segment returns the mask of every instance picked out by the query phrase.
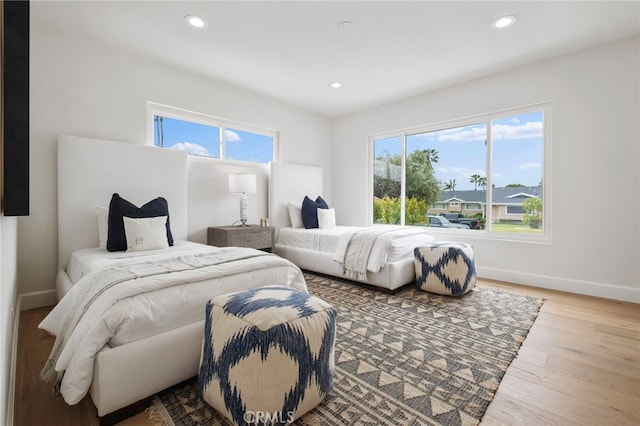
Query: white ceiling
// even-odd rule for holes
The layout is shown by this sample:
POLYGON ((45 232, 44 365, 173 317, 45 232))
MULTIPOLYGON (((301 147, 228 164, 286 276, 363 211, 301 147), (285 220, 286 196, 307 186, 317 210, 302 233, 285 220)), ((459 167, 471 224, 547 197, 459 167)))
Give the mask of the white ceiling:
POLYGON ((554 2, 529 1, 386 1, 258 1, 118 1, 44 2, 36 0, 31 3, 32 26, 46 21, 61 31, 147 56, 253 90, 320 114, 333 117, 375 106, 507 69, 640 33, 639 1, 583 1, 554 2), (518 16, 516 25, 498 32, 489 26, 494 19, 507 14, 518 16), (197 14, 209 22, 205 30, 192 29, 185 24, 184 15, 197 14), (355 25, 349 30, 341 30, 338 24, 349 20, 355 25), (340 80, 342 88, 333 90, 328 84, 340 80))

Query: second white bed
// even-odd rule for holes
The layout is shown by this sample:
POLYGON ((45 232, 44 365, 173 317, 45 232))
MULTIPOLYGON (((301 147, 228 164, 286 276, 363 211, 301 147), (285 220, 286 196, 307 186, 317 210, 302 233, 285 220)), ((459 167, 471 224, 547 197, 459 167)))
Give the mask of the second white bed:
POLYGON ((367 272, 365 278, 355 278, 344 273, 343 260, 350 236, 365 228, 339 226, 331 229, 310 229, 286 227, 279 230, 278 239, 274 249, 275 253, 290 260, 301 268, 312 271, 345 278, 373 285, 390 290, 394 290, 415 280, 415 273, 413 259, 413 252, 414 248, 434 240, 427 229, 421 228, 390 227, 394 232, 386 233, 375 241, 367 262, 367 272))

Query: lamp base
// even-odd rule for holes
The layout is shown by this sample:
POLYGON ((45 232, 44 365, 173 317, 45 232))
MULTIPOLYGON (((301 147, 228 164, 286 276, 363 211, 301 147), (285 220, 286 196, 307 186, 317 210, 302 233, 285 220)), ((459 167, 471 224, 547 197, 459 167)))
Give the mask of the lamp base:
POLYGON ((241 193, 240 204, 240 220, 241 224, 239 225, 240 227, 245 226, 250 226, 248 225, 247 224, 247 219, 248 201, 247 197, 245 193, 241 193))

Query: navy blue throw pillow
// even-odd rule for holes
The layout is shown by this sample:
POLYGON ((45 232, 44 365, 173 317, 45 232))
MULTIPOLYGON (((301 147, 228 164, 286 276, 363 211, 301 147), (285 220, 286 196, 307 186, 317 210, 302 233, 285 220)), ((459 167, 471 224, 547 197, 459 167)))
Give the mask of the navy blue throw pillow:
POLYGON ((327 209, 329 208, 328 204, 319 196, 317 197, 315 201, 311 200, 308 196, 305 196, 302 203, 301 212, 303 224, 306 229, 318 228, 319 227, 317 215, 317 208, 327 209))
POLYGON ((173 246, 173 239, 170 228, 169 213, 168 204, 165 198, 159 197, 150 201, 142 206, 138 207, 114 193, 110 202, 108 220, 108 238, 106 247, 109 252, 122 251, 127 251, 127 244, 124 226, 123 216, 134 218, 142 218, 163 216, 167 216, 167 221, 166 225, 168 246, 173 246))

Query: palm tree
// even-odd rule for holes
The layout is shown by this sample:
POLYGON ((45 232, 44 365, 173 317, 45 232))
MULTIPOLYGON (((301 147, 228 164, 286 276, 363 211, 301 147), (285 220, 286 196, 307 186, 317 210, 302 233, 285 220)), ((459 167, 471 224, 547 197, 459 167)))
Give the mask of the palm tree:
POLYGON ((482 188, 486 188, 486 177, 480 177, 479 181, 478 182, 478 186, 479 184, 482 188))
POLYGON ((439 159, 438 151, 434 149, 429 148, 429 149, 424 150, 426 154, 428 160, 432 163, 436 163, 440 160, 439 159))
POLYGON ((451 191, 455 190, 455 188, 456 184, 455 179, 449 180, 449 181, 445 183, 444 188, 446 190, 451 191))
POLYGON ((474 190, 477 190, 477 186, 484 187, 482 188, 486 187, 486 177, 484 177, 478 174, 472 174, 470 178, 470 182, 475 184, 474 185, 474 190))
POLYGON ((164 117, 160 116, 154 116, 154 121, 156 126, 157 142, 157 146, 162 147, 164 147, 164 136, 163 121, 164 117))
POLYGON ((480 182, 482 178, 481 176, 477 174, 473 174, 472 176, 471 174, 470 181, 472 183, 474 183, 474 191, 477 190, 477 186, 480 182))

